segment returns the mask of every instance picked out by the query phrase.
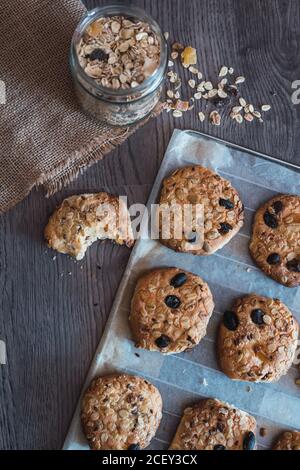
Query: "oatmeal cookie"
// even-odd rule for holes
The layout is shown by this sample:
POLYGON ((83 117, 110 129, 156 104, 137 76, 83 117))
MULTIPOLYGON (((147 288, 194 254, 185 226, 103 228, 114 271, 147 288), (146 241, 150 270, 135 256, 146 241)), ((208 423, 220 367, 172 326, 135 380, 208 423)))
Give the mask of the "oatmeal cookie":
POLYGON ((287 373, 292 364, 297 347, 298 331, 298 324, 286 306, 279 300, 260 296, 255 294, 251 294, 237 300, 231 311, 226 311, 219 331, 218 345, 220 365, 225 374, 232 379, 255 382, 274 382, 287 373))
POLYGON ((157 431, 162 415, 162 401, 161 396, 157 388, 143 378, 123 374, 105 376, 94 379, 85 394, 82 403, 81 421, 83 430, 92 450, 136 450, 146 448, 157 431))
POLYGON ((207 284, 198 276, 176 268, 166 268, 153 270, 140 278, 135 289, 132 301, 130 319, 131 328, 137 347, 155 351, 159 351, 165 354, 178 353, 191 348, 198 344, 205 335, 208 322, 213 311, 214 305, 211 292, 207 284))
POLYGON ((292 451, 300 450, 300 432, 298 431, 285 431, 279 438, 275 446, 274 445, 274 450, 294 450, 292 451))
POLYGON ((207 399, 201 401, 197 404, 185 410, 177 431, 170 448, 172 450, 253 450, 256 446, 256 440, 255 436, 256 422, 254 418, 246 413, 225 403, 215 399, 207 399))
POLYGON ((244 219, 244 208, 237 191, 231 186, 230 182, 221 177, 210 169, 199 166, 194 166, 178 169, 170 176, 164 180, 160 198, 160 208, 165 207, 174 208, 178 206, 181 208, 188 204, 196 207, 196 203, 204 205, 204 232, 203 243, 194 244, 197 240, 197 227, 195 214, 193 214, 193 225, 191 233, 185 235, 184 230, 178 235, 176 229, 174 231, 174 218, 171 222, 171 236, 168 240, 163 233, 162 219, 160 222, 160 234, 161 242, 176 251, 192 253, 198 255, 209 255, 215 252, 229 242, 240 229, 242 227, 244 219))
POLYGON ((295 287, 300 285, 300 197, 291 195, 280 195, 273 198, 262 206, 257 212, 254 220, 252 237, 250 243, 250 252, 254 260, 261 269, 268 275, 278 282, 288 287, 295 287))
POLYGON ((130 218, 126 207, 123 201, 117 197, 103 192, 95 194, 85 194, 72 196, 64 200, 51 216, 45 230, 45 236, 49 247, 54 249, 61 253, 69 254, 79 260, 83 258, 88 247, 95 241, 99 239, 110 239, 121 245, 125 244, 130 248, 134 243, 131 226, 130 218))

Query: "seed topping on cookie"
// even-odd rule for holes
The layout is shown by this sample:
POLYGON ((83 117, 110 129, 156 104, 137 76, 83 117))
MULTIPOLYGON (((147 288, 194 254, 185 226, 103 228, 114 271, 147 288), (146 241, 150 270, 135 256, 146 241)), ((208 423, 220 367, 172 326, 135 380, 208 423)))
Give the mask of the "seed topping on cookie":
POLYGON ((207 326, 214 307, 212 295, 208 286, 199 276, 176 268, 160 268, 147 273, 138 280, 131 303, 130 324, 136 347, 160 352, 164 354, 180 353, 197 345, 205 335, 207 326))

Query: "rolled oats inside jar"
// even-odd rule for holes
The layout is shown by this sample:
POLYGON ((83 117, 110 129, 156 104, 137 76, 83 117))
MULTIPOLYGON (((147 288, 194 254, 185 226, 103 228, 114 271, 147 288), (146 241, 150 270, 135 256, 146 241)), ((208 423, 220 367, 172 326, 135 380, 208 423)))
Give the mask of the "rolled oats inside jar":
POLYGON ((70 62, 76 93, 80 104, 83 110, 95 118, 113 125, 128 125, 142 119, 150 113, 159 100, 162 91, 167 62, 167 46, 163 35, 157 23, 141 9, 124 5, 96 8, 88 13, 78 26, 73 37, 70 56, 70 62))

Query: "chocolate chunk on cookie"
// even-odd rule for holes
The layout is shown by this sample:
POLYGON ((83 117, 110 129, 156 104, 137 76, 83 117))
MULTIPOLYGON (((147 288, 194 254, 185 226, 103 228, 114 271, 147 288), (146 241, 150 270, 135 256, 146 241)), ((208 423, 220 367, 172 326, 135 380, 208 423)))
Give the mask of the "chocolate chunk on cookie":
POLYGON ((293 450, 293 451, 300 450, 300 432, 298 431, 285 431, 279 438, 275 446, 274 445, 274 450, 280 450, 284 451, 293 450))
POLYGON ((300 197, 291 195, 280 195, 273 198, 262 206, 256 213, 253 226, 252 237, 250 243, 250 252, 254 260, 261 269, 268 275, 278 282, 288 287, 295 287, 300 285, 300 197))
POLYGON ((186 409, 184 413, 170 448, 172 450, 253 450, 256 446, 256 440, 255 436, 256 422, 254 418, 246 413, 228 404, 215 399, 207 399, 201 401, 192 407, 186 409))
POLYGON ((200 277, 176 268, 165 268, 152 271, 141 277, 136 286, 131 305, 130 324, 136 346, 153 351, 159 351, 165 354, 179 353, 196 346, 205 335, 208 322, 213 311, 214 305, 211 292, 208 286, 200 277))
POLYGON ((64 200, 51 216, 45 230, 45 236, 49 247, 61 253, 68 254, 79 260, 83 258, 88 247, 94 242, 99 239, 110 239, 121 245, 126 244, 129 248, 134 244, 129 214, 125 205, 122 200, 115 196, 103 192, 95 194, 85 194, 72 196, 64 200))
POLYGON ((146 448, 155 434, 160 423, 162 415, 162 401, 159 391, 152 384, 140 377, 122 374, 99 377, 93 380, 85 394, 82 403, 81 420, 83 431, 92 450, 136 450, 146 448))
POLYGON ((192 207, 192 226, 188 233, 184 226, 179 234, 179 229, 171 216, 170 234, 164 232, 164 222, 161 216, 160 221, 160 241, 175 251, 192 253, 198 255, 209 255, 217 251, 230 241, 241 228, 244 220, 244 208, 237 191, 232 187, 231 183, 211 170, 201 166, 180 168, 164 180, 160 198, 160 211, 164 208, 175 209, 175 213, 184 212, 184 207, 192 207), (203 232, 200 241, 197 236, 199 228, 195 208, 203 205, 203 232))
POLYGON ((251 294, 237 300, 231 311, 225 312, 219 331, 218 347, 220 367, 231 379, 256 382, 270 382, 277 381, 281 376, 285 375, 291 366, 297 349, 298 331, 298 324, 287 307, 279 300, 260 296, 255 294, 251 294))

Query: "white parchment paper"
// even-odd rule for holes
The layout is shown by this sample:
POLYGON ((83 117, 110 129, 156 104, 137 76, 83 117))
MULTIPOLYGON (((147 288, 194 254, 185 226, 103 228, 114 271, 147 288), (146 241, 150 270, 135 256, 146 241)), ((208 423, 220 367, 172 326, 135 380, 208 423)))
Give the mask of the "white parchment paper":
MULTIPOLYGON (((289 307, 300 323, 300 288, 292 289, 280 285, 263 274, 253 263, 249 255, 248 246, 252 220, 255 210, 264 202, 279 193, 289 193, 300 194, 300 176, 296 170, 190 131, 176 131, 172 137, 149 199, 148 206, 158 201, 162 180, 176 168, 188 165, 197 164, 211 168, 230 181, 238 191, 245 206, 246 224, 230 243, 214 255, 203 257, 177 253, 148 238, 146 226, 133 251, 115 300, 106 329, 90 369, 83 392, 93 377, 113 371, 122 371, 144 376, 157 386, 162 394, 164 409, 163 420, 155 438, 151 444, 150 449, 167 449, 175 431, 184 407, 204 397, 211 397, 224 400, 256 416, 258 426, 268 429, 265 437, 258 436, 259 449, 269 448, 279 432, 286 429, 300 429, 300 389, 294 384, 300 370, 295 366, 279 382, 272 384, 256 384, 234 381, 226 377, 219 369, 216 354, 216 335, 224 310, 229 309, 234 299, 243 294, 254 292, 262 295, 279 298, 289 307), (173 266, 191 271, 205 279, 211 288, 216 306, 208 327, 207 335, 192 351, 171 356, 136 349, 131 339, 128 321, 131 297, 138 277, 146 270, 164 266, 173 266)), ((81 430, 79 402, 64 445, 64 449, 89 449, 81 430)))

